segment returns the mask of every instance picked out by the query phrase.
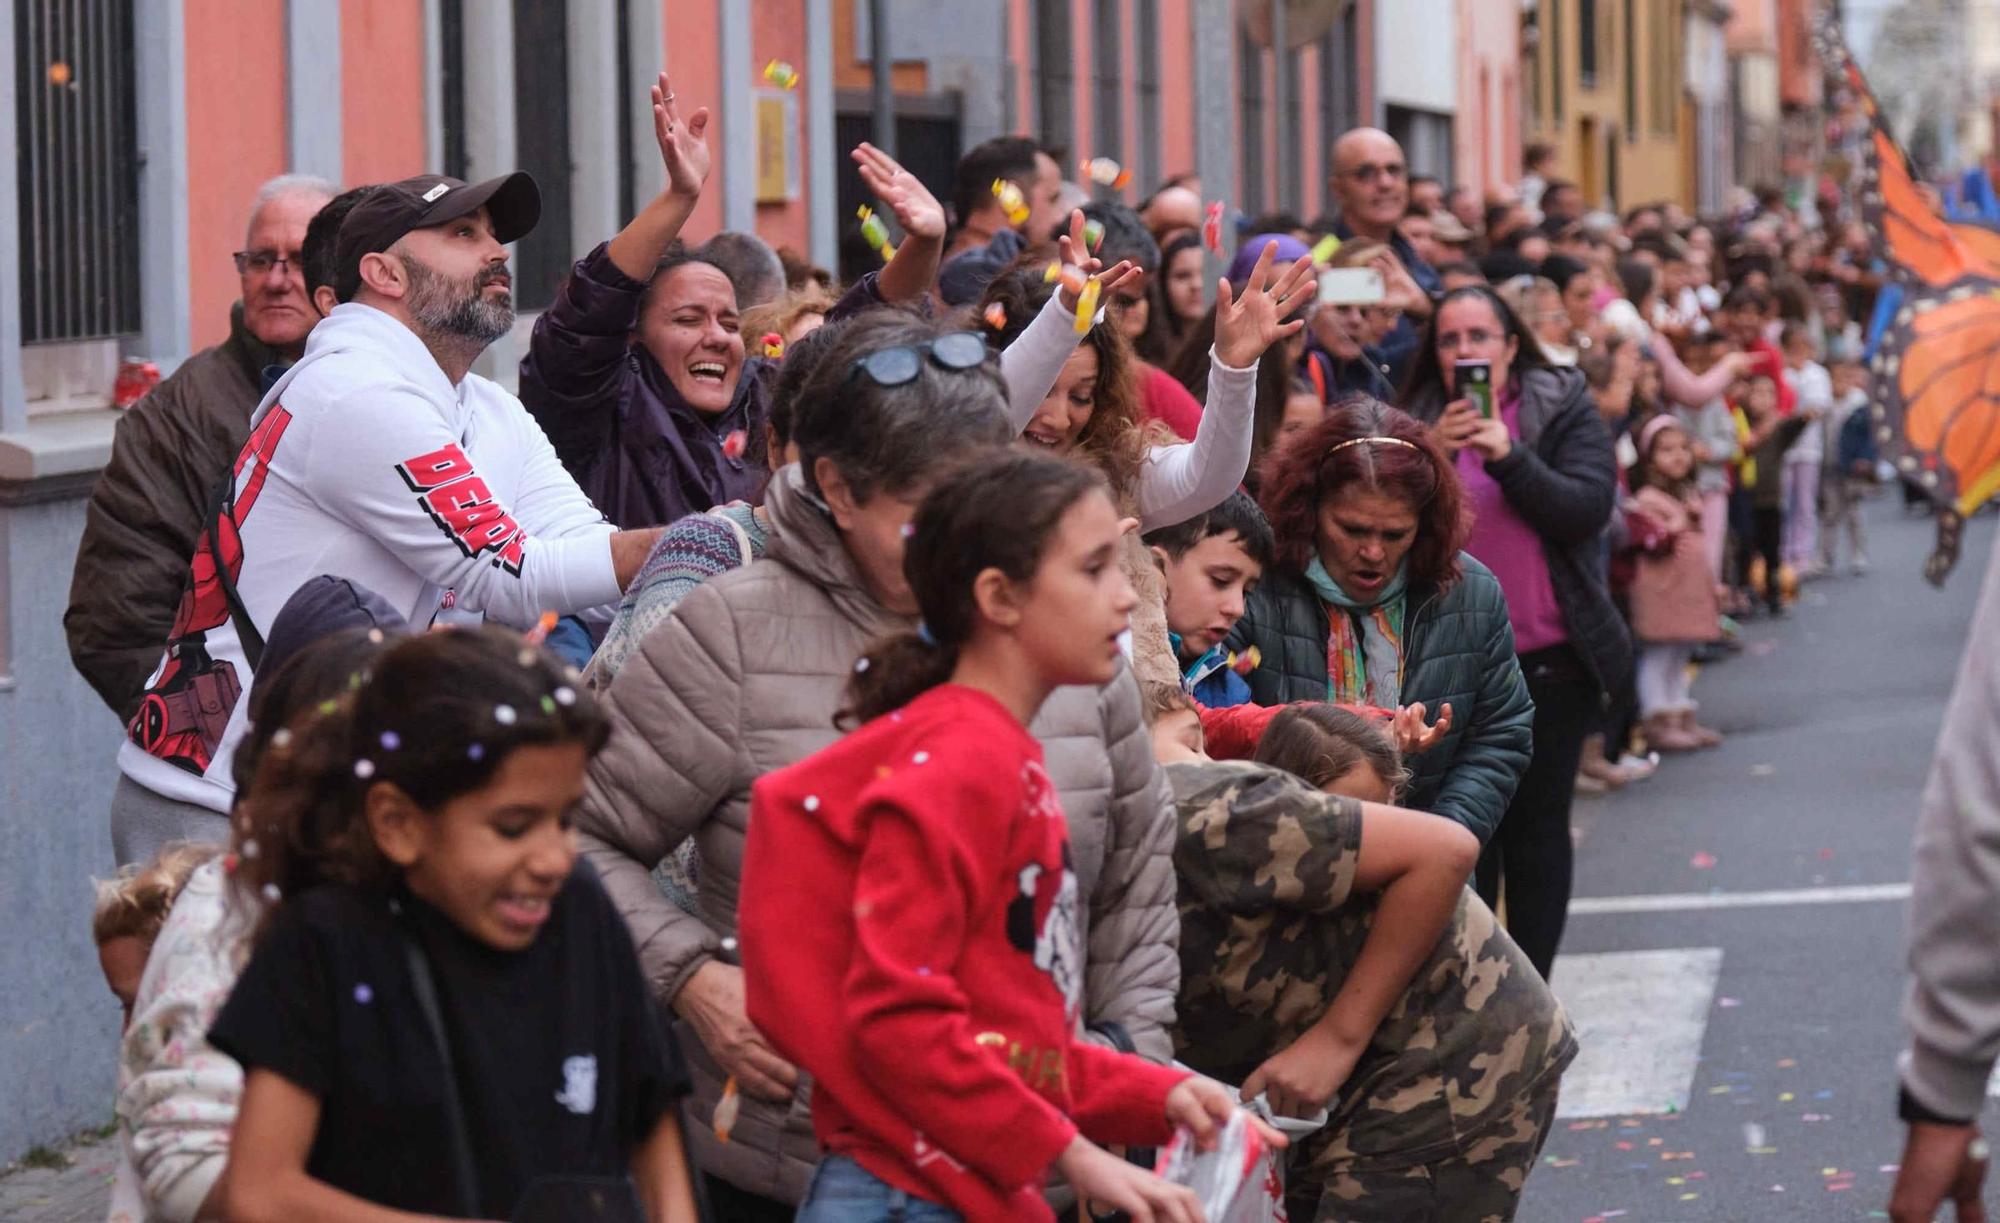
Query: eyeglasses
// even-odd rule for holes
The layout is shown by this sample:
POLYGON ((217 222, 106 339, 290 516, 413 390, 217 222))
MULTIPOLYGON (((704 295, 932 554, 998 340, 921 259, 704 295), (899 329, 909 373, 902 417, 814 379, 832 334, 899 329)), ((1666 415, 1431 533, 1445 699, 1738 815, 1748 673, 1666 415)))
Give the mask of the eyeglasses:
POLYGON ((884 348, 863 356, 854 362, 843 385, 850 384, 863 373, 878 386, 896 388, 918 378, 926 359, 943 369, 960 372, 980 367, 988 360, 990 353, 984 339, 973 332, 956 332, 924 343, 884 348))
POLYGON ((1384 176, 1392 181, 1401 181, 1407 176, 1407 166, 1401 163, 1389 163, 1385 164, 1365 163, 1349 170, 1346 176, 1357 182, 1371 183, 1384 176))
POLYGON ((301 253, 296 251, 287 255, 267 249, 263 250, 234 252, 232 256, 239 275, 266 275, 275 267, 287 273, 300 265, 301 253))

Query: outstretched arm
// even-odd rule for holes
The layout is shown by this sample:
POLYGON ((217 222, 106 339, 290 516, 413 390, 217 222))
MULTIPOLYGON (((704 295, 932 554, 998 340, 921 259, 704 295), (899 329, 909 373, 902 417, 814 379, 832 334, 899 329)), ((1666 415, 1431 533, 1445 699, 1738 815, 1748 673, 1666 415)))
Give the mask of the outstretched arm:
POLYGON ((649 281, 657 264, 678 235, 697 202, 710 169, 711 156, 705 137, 710 115, 705 106, 683 121, 668 76, 663 70, 651 90, 655 133, 668 179, 665 187, 609 244, 608 255, 621 272, 639 282, 649 281))
POLYGON ((887 154, 866 141, 851 152, 866 187, 892 212, 906 236, 878 277, 875 289, 886 303, 920 302, 935 283, 941 261, 947 227, 944 209, 924 185, 887 154))

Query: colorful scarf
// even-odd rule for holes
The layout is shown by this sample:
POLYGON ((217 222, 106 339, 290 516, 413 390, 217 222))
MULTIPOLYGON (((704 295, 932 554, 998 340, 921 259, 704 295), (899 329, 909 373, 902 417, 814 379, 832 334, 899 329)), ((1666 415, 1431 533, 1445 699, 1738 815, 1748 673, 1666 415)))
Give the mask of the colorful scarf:
POLYGON ((1327 605, 1330 632, 1327 646, 1328 700, 1340 704, 1371 705, 1392 711, 1399 708, 1403 666, 1401 645, 1405 613, 1406 567, 1400 567, 1375 603, 1363 604, 1350 597, 1327 572, 1317 556, 1311 559, 1304 575, 1327 605))

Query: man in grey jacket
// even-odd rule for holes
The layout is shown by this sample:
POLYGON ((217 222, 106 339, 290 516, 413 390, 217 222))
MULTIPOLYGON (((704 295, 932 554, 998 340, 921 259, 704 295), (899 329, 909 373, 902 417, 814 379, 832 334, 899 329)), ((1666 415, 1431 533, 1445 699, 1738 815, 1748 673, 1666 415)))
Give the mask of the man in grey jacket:
POLYGON ((1987 1147, 1976 1125, 2000 1046, 2000 741, 1994 737, 2000 722, 2000 541, 1996 541, 1926 788, 1915 840, 1909 959, 1912 977, 1904 1008, 1906 1043, 1900 1058, 1900 1113, 1910 1130, 1889 1212, 1897 1223, 1928 1223, 1946 1197, 1954 1201, 1958 1220, 1984 1219, 1979 1196, 1987 1165, 1987 1147))

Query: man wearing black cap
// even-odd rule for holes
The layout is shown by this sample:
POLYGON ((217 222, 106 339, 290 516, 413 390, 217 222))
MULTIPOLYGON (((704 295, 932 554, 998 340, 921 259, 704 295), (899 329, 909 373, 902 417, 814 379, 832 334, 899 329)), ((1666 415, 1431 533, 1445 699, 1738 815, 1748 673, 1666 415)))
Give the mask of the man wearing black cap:
POLYGON ((113 807, 114 846, 125 863, 165 838, 221 839, 231 795, 230 759, 245 722, 245 701, 271 620, 301 583, 324 573, 376 590, 414 626, 468 617, 527 627, 547 612, 586 612, 615 602, 649 551, 658 531, 616 532, 578 488, 517 398, 468 370, 485 347, 513 326, 513 305, 504 244, 522 238, 539 218, 539 194, 531 177, 517 172, 474 185, 432 174, 379 186, 354 206, 340 226, 335 291, 340 303, 313 329, 302 358, 273 385, 256 411, 228 493, 197 549, 166 652, 129 725, 113 807))

